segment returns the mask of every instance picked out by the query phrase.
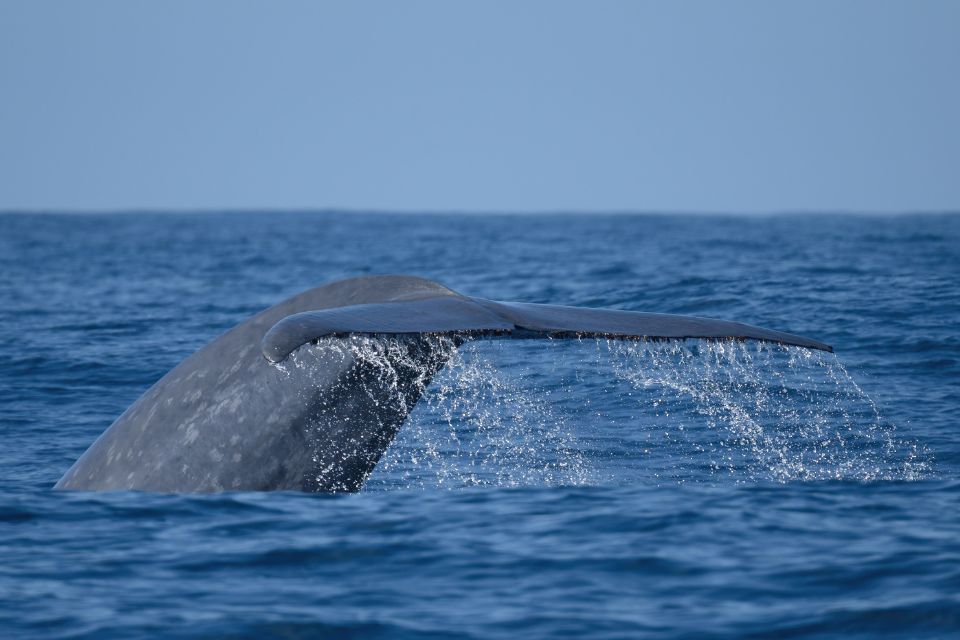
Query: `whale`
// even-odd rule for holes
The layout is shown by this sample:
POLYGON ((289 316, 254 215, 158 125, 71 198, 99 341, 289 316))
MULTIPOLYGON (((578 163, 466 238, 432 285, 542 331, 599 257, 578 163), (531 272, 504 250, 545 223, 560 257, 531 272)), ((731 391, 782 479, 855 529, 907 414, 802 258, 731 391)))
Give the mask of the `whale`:
POLYGON ((346 279, 309 289, 250 317, 186 358, 148 389, 91 444, 53 487, 60 490, 207 493, 230 491, 294 491, 335 493, 359 491, 434 376, 464 342, 472 339, 602 338, 624 340, 754 340, 833 352, 832 346, 809 338, 732 321, 678 315, 521 302, 504 302, 463 295, 431 280, 413 276, 383 275, 346 279), (359 339, 374 351, 354 348, 359 339))

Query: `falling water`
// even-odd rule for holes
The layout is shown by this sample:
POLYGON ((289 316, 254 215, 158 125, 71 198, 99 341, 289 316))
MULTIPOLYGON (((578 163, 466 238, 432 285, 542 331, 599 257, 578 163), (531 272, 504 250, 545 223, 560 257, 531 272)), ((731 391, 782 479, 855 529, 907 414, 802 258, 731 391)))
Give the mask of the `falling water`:
POLYGON ((930 471, 930 455, 916 444, 898 438, 895 426, 883 418, 874 402, 859 387, 835 355, 797 347, 735 341, 684 341, 663 343, 637 342, 609 342, 602 345, 617 379, 627 381, 636 393, 635 398, 666 426, 662 440, 680 453, 673 466, 675 478, 686 476, 685 467, 695 462, 708 464, 712 474, 726 473, 738 480, 802 480, 853 479, 862 481, 921 478, 930 471))
POLYGON ((483 485, 508 486, 579 485, 597 481, 589 461, 579 446, 576 429, 568 422, 567 416, 550 401, 553 391, 548 380, 539 388, 529 388, 530 372, 518 378, 514 370, 498 366, 497 358, 490 356, 489 347, 502 348, 503 342, 480 341, 467 343, 455 354, 440 373, 375 472, 371 484, 448 487, 483 485))
MULTIPOLYGON (((401 339, 355 337, 305 346, 297 352, 287 370, 316 371, 319 360, 351 358, 378 370, 378 387, 393 390, 387 397, 399 406, 421 399, 366 484, 367 488, 453 488, 481 485, 504 486, 712 482, 726 478, 735 482, 818 480, 915 480, 931 474, 931 456, 923 447, 901 438, 834 355, 806 349, 752 342, 695 340, 662 342, 589 340, 471 341, 459 347, 448 337, 428 337, 439 360, 424 364, 411 355, 401 339), (430 380, 437 363, 448 358, 446 366, 430 380)), ((384 397, 370 390, 371 401, 382 402, 384 397)))

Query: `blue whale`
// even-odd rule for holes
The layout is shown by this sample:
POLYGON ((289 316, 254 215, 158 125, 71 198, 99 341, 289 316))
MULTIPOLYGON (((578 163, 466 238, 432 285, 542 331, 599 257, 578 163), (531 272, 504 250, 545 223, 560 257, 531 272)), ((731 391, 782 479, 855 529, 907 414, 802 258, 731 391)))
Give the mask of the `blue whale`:
POLYGON ((294 490, 318 492, 358 492, 436 372, 440 370, 459 344, 478 336, 510 339, 599 337, 640 340, 699 339, 718 340, 757 340, 830 351, 832 347, 808 338, 734 322, 676 315, 497 301, 465 296, 427 279, 405 276, 372 276, 334 282, 305 291, 251 317, 188 357, 151 387, 96 440, 55 485, 56 489, 199 492, 294 490), (334 345, 356 335, 393 336, 393 348, 384 350, 379 363, 347 349, 298 350, 306 344, 324 341, 334 345), (306 361, 299 366, 288 366, 298 352, 306 361), (383 376, 384 365, 393 375, 383 376))

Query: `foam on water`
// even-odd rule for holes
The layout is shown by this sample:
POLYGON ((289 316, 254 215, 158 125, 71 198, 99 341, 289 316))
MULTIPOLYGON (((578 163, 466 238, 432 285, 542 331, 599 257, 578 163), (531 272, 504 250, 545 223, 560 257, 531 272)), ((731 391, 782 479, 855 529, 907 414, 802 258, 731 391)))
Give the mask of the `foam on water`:
MULTIPOLYGON (((450 337, 426 336, 432 354, 426 362, 398 338, 354 336, 346 339, 325 339, 297 350, 284 370, 300 372, 310 393, 312 376, 323 363, 350 359, 377 373, 373 379, 360 381, 372 404, 395 403, 397 408, 416 406, 365 486, 369 489, 543 486, 653 482, 712 482, 722 475, 736 482, 818 480, 915 480, 930 476, 932 459, 928 451, 900 437, 833 354, 757 342, 687 340, 666 342, 599 340, 471 341, 459 347, 450 337), (603 410, 593 409, 597 396, 604 395, 603 410), (439 362, 447 365, 433 377, 439 362)), ((325 427, 320 417, 317 434, 325 427)))

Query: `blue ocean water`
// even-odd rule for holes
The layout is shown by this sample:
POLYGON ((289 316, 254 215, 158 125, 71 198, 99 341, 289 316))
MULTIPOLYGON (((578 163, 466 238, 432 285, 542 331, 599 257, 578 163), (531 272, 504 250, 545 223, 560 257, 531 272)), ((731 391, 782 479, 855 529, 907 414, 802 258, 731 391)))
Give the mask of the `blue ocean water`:
POLYGON ((0 229, 0 635, 13 638, 205 637, 528 638, 959 637, 960 625, 960 216, 906 216, 364 215, 334 212, 250 214, 1 215, 0 229), (308 287, 339 278, 372 273, 405 273, 435 279, 463 293, 497 299, 613 307, 733 319, 810 336, 835 345, 836 355, 743 343, 474 342, 438 377, 361 493, 335 496, 277 493, 191 496, 50 491, 61 474, 130 403, 180 360, 244 318, 308 287))

